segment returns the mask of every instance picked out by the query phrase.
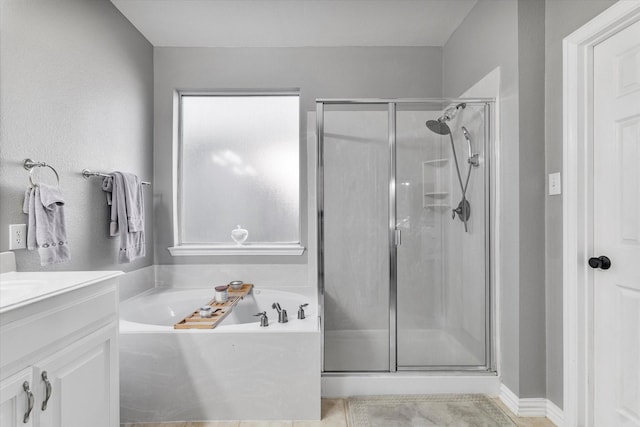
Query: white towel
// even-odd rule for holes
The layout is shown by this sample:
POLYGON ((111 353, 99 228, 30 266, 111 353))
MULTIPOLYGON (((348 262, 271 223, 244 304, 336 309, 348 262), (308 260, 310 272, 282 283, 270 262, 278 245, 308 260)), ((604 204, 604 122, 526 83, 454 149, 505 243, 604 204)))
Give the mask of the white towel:
POLYGON ((128 263, 137 258, 144 257, 146 252, 144 226, 144 203, 141 182, 136 175, 120 172, 113 172, 103 180, 103 189, 107 194, 107 201, 111 207, 110 236, 120 236, 119 263, 128 263))
POLYGON ((70 261, 70 253, 67 240, 64 210, 64 200, 58 187, 54 187, 44 184, 40 184, 25 191, 25 199, 22 212, 28 214, 27 247, 30 250, 38 249, 42 266, 70 261))

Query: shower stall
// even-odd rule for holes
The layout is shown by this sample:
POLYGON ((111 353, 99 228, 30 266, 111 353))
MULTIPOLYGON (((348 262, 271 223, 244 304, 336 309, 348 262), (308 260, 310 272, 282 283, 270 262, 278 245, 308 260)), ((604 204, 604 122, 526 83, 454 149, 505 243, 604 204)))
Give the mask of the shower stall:
POLYGON ((318 214, 319 251, 318 258, 320 304, 322 312, 323 352, 323 371, 329 375, 378 373, 404 371, 495 372, 492 339, 492 293, 490 263, 490 179, 492 99, 323 99, 316 102, 318 214))

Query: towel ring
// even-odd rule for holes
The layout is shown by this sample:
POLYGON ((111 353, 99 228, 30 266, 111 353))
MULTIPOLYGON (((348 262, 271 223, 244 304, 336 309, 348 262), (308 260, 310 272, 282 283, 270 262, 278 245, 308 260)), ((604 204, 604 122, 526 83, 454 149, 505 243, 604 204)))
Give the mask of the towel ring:
POLYGON ((24 160, 23 165, 25 169, 29 171, 29 180, 32 186, 38 185, 33 181, 33 170, 37 167, 47 167, 52 170, 56 177, 58 188, 60 185, 60 179, 58 174, 56 170, 50 165, 43 162, 37 162, 29 158, 24 160))

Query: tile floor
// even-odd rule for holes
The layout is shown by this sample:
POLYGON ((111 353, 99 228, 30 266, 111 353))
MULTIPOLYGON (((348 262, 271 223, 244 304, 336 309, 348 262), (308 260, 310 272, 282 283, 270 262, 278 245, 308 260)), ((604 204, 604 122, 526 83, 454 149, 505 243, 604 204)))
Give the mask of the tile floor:
MULTIPOLYGON (((322 405, 321 409, 322 417, 322 421, 233 421, 199 422, 160 423, 148 424, 124 424, 120 427, 347 427, 346 408, 344 399, 322 399, 322 405)), ((519 427, 555 427, 555 424, 545 418, 527 418, 517 417, 510 412, 499 399, 492 399, 514 422, 519 427)))

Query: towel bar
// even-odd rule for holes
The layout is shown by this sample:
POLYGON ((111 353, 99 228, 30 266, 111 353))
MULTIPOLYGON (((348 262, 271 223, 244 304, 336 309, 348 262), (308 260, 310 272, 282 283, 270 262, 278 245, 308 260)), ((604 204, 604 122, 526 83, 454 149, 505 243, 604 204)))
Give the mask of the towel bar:
MULTIPOLYGON (((86 179, 88 179, 92 177, 109 177, 110 175, 105 173, 92 171, 86 168, 82 170, 82 176, 86 179)), ((142 186, 143 185, 151 185, 151 183, 147 181, 141 181, 142 186)))
POLYGON ((32 186, 36 185, 33 180, 33 172, 34 168, 39 167, 47 167, 52 170, 56 177, 58 188, 60 185, 60 180, 59 175, 55 169, 55 168, 48 164, 44 162, 38 162, 28 158, 24 160, 23 164, 23 168, 29 171, 29 180, 32 186))

